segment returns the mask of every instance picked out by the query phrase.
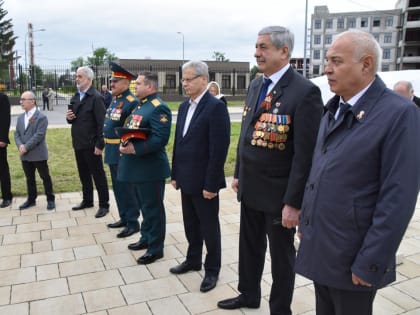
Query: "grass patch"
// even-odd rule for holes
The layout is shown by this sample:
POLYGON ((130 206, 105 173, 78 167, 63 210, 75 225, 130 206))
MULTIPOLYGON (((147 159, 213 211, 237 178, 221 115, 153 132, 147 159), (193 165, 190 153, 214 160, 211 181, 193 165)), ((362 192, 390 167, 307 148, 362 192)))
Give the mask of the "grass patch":
MULTIPOLYGON (((49 158, 48 162, 55 193, 80 191, 81 189, 74 153, 71 142, 71 134, 70 128, 49 128, 47 131, 47 144, 49 151, 49 158)), ((12 192, 14 196, 24 196, 27 194, 26 187, 26 181, 17 148, 14 142, 14 132, 11 130, 10 135, 11 143, 8 148, 8 160, 10 169, 12 186, 12 192)), ((236 150, 240 129, 240 123, 231 123, 231 143, 225 165, 225 170, 226 176, 232 176, 234 171, 236 156, 236 150)), ((169 161, 172 161, 172 155, 175 125, 173 123, 170 139, 167 148, 169 161)), ((37 174, 37 187, 39 195, 44 194, 44 191, 41 180, 37 174)), ((105 170, 107 175, 109 187, 111 187, 111 183, 108 165, 105 165, 105 170)))

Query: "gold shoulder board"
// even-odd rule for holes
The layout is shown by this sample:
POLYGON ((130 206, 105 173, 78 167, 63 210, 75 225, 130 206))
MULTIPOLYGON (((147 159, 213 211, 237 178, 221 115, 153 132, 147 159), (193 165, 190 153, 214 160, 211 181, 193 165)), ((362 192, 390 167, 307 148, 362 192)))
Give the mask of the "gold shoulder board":
POLYGON ((160 105, 161 104, 159 100, 157 99, 153 99, 151 102, 155 107, 160 105))

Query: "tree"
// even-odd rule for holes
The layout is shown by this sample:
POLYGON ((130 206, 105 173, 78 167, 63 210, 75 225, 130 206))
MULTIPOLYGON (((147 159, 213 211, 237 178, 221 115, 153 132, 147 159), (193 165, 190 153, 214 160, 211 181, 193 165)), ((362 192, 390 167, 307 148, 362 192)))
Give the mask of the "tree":
POLYGON ((13 28, 13 24, 11 23, 12 19, 5 19, 8 12, 2 8, 4 1, 0 0, 0 70, 7 70, 7 66, 13 61, 13 48, 15 44, 16 36, 14 36, 13 28))
POLYGON ((215 51, 214 53, 213 51, 213 55, 212 58, 216 60, 215 61, 227 62, 231 61, 225 57, 225 53, 215 51))
POLYGON ((78 58, 72 61, 71 62, 71 69, 72 71, 76 71, 77 69, 78 68, 85 65, 85 61, 84 61, 83 57, 78 57, 78 58))
POLYGON ((105 48, 101 47, 103 48, 98 48, 94 50, 93 55, 92 57, 87 57, 87 65, 91 66, 92 67, 102 65, 111 61, 113 61, 117 59, 117 58, 114 54, 110 52, 105 48))
POLYGON ((119 58, 114 54, 108 51, 108 49, 106 48, 101 47, 94 50, 92 56, 88 56, 85 61, 83 57, 79 57, 71 62, 71 67, 72 71, 76 71, 77 68, 83 66, 88 66, 94 69, 95 69, 99 66, 106 64, 110 61, 113 61, 119 58))
POLYGON ((252 81, 256 76, 259 72, 259 68, 255 65, 251 68, 250 73, 250 80, 252 81))

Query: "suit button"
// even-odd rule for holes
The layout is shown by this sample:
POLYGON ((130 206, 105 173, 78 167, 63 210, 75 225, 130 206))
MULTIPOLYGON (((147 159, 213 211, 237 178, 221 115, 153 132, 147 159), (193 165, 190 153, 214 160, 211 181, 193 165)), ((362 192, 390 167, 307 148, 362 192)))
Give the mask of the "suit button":
POLYGON ((373 264, 372 264, 369 269, 369 270, 373 272, 377 272, 378 270, 378 269, 377 265, 373 264))

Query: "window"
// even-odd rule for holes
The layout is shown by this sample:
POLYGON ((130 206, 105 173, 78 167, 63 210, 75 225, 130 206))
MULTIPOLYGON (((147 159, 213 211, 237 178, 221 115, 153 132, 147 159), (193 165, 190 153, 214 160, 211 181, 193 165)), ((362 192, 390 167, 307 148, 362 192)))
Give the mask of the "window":
POLYGON ((372 34, 375 39, 379 44, 380 41, 380 37, 379 33, 374 33, 372 34))
POLYGON ((383 51, 383 57, 384 61, 386 59, 390 59, 391 57, 391 50, 388 48, 384 48, 383 51))
POLYGON ((320 50, 314 50, 314 54, 313 58, 316 60, 319 60, 320 58, 320 50))
POLYGON ((319 65, 314 65, 313 68, 313 75, 319 75, 320 67, 319 65))
POLYGON ((166 88, 173 89, 177 88, 176 87, 176 75, 174 74, 166 74, 166 83, 165 81, 166 88))
POLYGON ((228 75, 223 74, 222 77, 222 87, 220 88, 225 89, 231 89, 231 76, 230 74, 228 75))
POLYGON ((327 19, 326 22, 326 27, 325 25, 326 29, 331 29, 333 24, 333 23, 332 19, 327 19))
POLYGON ((245 75, 237 75, 237 89, 246 89, 246 79, 245 75))
POLYGON ((373 20, 373 27, 380 27, 380 18, 378 17, 374 17, 373 20))
POLYGON ((386 21, 385 23, 387 27, 392 26, 393 26, 393 18, 392 16, 388 16, 387 18, 386 16, 386 21))
POLYGON ((314 28, 317 29, 321 29, 322 22, 320 22, 322 21, 318 19, 316 20, 315 20, 314 24, 314 28))
POLYGON ((317 45, 321 44, 321 35, 315 35, 314 38, 314 44, 317 45))
POLYGON ((384 43, 391 43, 392 41, 392 33, 385 33, 384 36, 384 43))
POLYGON ((339 18, 338 20, 337 18, 337 28, 342 29, 344 28, 344 20, 343 18, 339 18))
POLYGON ((351 28, 355 28, 356 26, 356 19, 354 18, 349 18, 348 21, 348 27, 351 28))
POLYGON ((361 18, 361 22, 360 26, 363 27, 361 28, 368 27, 368 18, 364 17, 365 18, 361 18))
POLYGON ((331 44, 332 42, 332 35, 330 34, 326 35, 325 36, 325 44, 331 44))
POLYGON ((389 71, 390 68, 388 64, 384 64, 383 66, 382 64, 382 71, 389 71))

